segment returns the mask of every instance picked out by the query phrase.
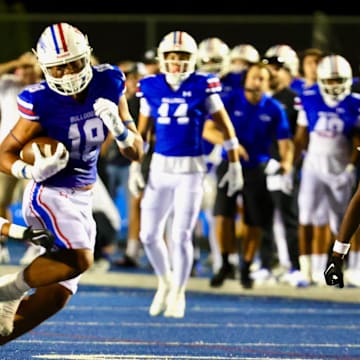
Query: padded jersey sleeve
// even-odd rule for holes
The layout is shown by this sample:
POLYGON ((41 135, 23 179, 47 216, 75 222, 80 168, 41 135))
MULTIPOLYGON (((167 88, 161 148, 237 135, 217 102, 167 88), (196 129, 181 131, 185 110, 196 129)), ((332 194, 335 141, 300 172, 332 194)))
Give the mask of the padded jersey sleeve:
POLYGON ((31 85, 26 87, 24 90, 20 92, 17 98, 18 109, 21 117, 33 121, 39 121, 39 115, 36 110, 36 99, 41 96, 41 93, 45 91, 45 86, 44 81, 40 83, 31 85))
POLYGON ((114 65, 108 63, 97 65, 93 67, 95 80, 94 78, 95 85, 103 87, 103 96, 116 103, 118 103, 121 96, 125 94, 126 88, 125 83, 126 79, 125 75, 120 68, 114 65))

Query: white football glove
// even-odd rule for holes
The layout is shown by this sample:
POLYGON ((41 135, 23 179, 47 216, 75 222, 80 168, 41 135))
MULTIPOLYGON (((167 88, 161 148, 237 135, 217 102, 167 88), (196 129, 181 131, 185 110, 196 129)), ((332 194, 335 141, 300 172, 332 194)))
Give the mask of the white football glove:
POLYGON ((356 168, 352 163, 348 164, 343 172, 337 175, 334 179, 334 184, 335 188, 340 188, 346 185, 353 187, 355 185, 356 181, 356 168))
POLYGON ((69 158, 69 153, 65 147, 63 143, 58 143, 55 153, 51 156, 47 157, 42 155, 38 144, 34 143, 32 145, 32 149, 34 153, 34 164, 31 168, 31 174, 33 179, 37 182, 41 182, 47 179, 60 171, 65 168, 68 162, 69 158))
POLYGON ((120 119, 118 105, 113 102, 107 99, 103 98, 98 98, 93 105, 94 110, 96 115, 102 119, 106 126, 116 139, 124 133, 126 128, 122 120, 120 119))
POLYGON ((265 167, 264 171, 265 175, 273 175, 277 174, 281 170, 281 166, 280 162, 275 159, 271 158, 270 158, 265 167))
POLYGON ((281 187, 281 191, 285 194, 287 195, 291 195, 293 193, 294 187, 294 170, 292 169, 291 171, 282 175, 281 187))
POLYGON ((140 191, 141 193, 144 189, 145 185, 145 181, 141 172, 141 164, 138 162, 133 161, 130 166, 129 170, 128 187, 131 194, 136 198, 140 196, 140 191))
POLYGON ((235 161, 237 162, 229 162, 228 165, 228 169, 220 181, 218 186, 221 188, 225 186, 228 182, 227 196, 230 197, 243 188, 244 182, 243 174, 241 165, 239 161, 235 161))

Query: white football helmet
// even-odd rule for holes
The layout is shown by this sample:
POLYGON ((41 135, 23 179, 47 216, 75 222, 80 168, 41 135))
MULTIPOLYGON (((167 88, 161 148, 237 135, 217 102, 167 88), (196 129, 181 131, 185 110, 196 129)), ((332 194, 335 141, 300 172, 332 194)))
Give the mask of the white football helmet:
POLYGON ((289 45, 282 44, 278 45, 274 45, 267 50, 263 59, 265 63, 267 62, 271 64, 277 64, 282 66, 286 68, 290 73, 294 77, 298 76, 299 70, 299 58, 297 54, 294 49, 292 49, 289 45))
POLYGON ((41 68, 44 74, 46 80, 50 88, 61 95, 74 95, 84 90, 92 78, 93 74, 90 61, 92 50, 88 43, 87 37, 75 27, 67 23, 58 23, 49 26, 44 30, 39 39, 37 45, 36 50, 33 50, 37 57, 41 68), (79 60, 83 60, 84 64, 82 69, 79 73, 65 75, 60 78, 53 77, 50 72, 49 68, 70 63, 79 60))
POLYGON ((177 86, 191 74, 195 71, 197 51, 197 43, 188 33, 181 31, 174 31, 164 36, 159 45, 157 50, 160 72, 166 74, 166 78, 170 85, 177 86), (169 71, 169 67, 175 60, 166 60, 165 54, 171 52, 179 52, 188 53, 190 56, 189 60, 180 60, 175 62, 180 65, 180 72, 174 73, 169 71))
POLYGON ((229 71, 231 72, 238 73, 244 71, 248 66, 250 64, 256 63, 260 61, 260 56, 258 51, 253 45, 249 44, 240 44, 232 48, 229 55, 229 71), (238 59, 242 63, 237 62, 238 59))
POLYGON ((228 57, 230 50, 228 46, 225 42, 220 39, 216 37, 213 37, 202 40, 199 44, 197 63, 197 67, 200 71, 214 74, 219 75, 223 72, 226 65, 226 61, 228 57))
POLYGON ((348 61, 343 57, 339 55, 328 55, 321 60, 317 68, 317 77, 320 90, 325 102, 329 106, 335 106, 338 102, 343 100, 351 92, 352 80, 352 70, 348 61))

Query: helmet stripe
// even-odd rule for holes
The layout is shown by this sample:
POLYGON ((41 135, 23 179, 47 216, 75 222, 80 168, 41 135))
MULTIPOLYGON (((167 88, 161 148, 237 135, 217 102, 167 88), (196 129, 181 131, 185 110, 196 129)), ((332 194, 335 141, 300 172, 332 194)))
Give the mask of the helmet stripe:
POLYGON ((182 31, 177 32, 179 33, 178 38, 178 44, 181 45, 183 41, 182 37, 183 33, 182 31))
POLYGON ((60 46, 59 42, 57 38, 55 27, 56 25, 59 34, 60 40, 63 49, 66 53, 67 49, 67 45, 65 40, 64 33, 60 22, 59 24, 53 25, 51 27, 51 32, 57 54, 61 53, 60 52, 60 46))
POLYGON ((61 52, 59 51, 59 47, 57 41, 55 33, 54 25, 53 25, 50 27, 51 33, 55 47, 56 53, 57 53, 61 52))
POLYGON ((173 43, 174 45, 178 45, 178 46, 182 44, 183 39, 182 38, 183 32, 179 31, 174 31, 173 34, 173 43))
POLYGON ((64 53, 65 52, 69 51, 68 50, 63 30, 62 25, 60 22, 58 25, 58 29, 62 45, 64 53))
POLYGON ((336 56, 331 56, 330 58, 330 62, 331 74, 335 75, 339 73, 338 67, 338 63, 337 58, 336 56))

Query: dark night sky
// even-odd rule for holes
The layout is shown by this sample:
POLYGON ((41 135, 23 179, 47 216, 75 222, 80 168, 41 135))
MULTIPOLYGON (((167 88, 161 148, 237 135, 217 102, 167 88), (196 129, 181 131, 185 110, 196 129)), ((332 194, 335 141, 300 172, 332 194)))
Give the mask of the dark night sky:
POLYGON ((356 0, 351 1, 345 0, 287 0, 265 0, 260 1, 246 0, 211 0, 216 5, 209 5, 210 1, 198 0, 173 0, 169 1, 157 0, 104 0, 100 1, 96 0, 64 0, 60 1, 10 0, 5 0, 11 7, 14 3, 19 2, 23 4, 28 12, 37 13, 105 13, 140 14, 152 13, 153 14, 223 14, 287 14, 308 15, 319 10, 331 15, 349 15, 360 14, 359 10, 354 9, 356 4, 356 0))

